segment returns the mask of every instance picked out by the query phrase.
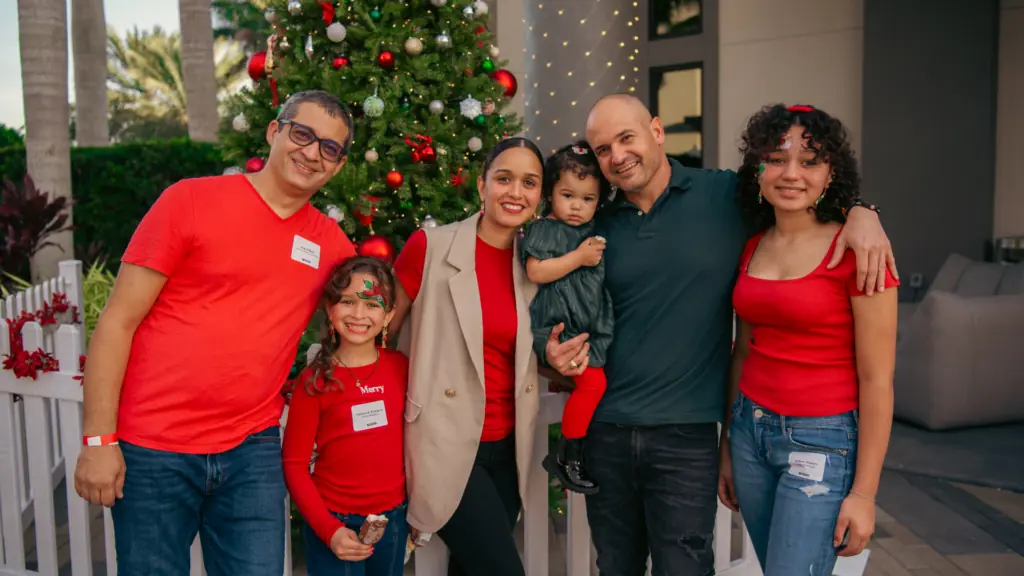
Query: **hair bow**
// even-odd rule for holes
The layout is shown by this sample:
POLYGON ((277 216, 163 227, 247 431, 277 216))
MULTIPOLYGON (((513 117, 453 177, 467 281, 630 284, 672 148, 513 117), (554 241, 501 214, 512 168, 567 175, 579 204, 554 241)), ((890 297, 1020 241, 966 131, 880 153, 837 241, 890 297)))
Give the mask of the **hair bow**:
POLYGON ((794 105, 787 107, 787 110, 793 112, 811 112, 815 109, 813 107, 804 105, 794 105))

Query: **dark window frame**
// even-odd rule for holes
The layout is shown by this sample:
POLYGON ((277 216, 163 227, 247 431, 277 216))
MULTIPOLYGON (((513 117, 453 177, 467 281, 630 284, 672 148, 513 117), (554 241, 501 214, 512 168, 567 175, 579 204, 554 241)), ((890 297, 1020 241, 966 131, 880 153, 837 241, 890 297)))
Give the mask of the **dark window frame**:
POLYGON ((662 119, 663 127, 667 127, 659 109, 659 94, 662 77, 668 73, 698 69, 701 75, 701 110, 700 114, 701 122, 699 133, 701 137, 701 168, 705 167, 707 157, 706 152, 706 131, 704 126, 705 106, 708 90, 705 80, 705 71, 704 60, 683 63, 657 67, 650 67, 648 79, 649 83, 649 109, 653 115, 662 119))
POLYGON ((648 8, 648 40, 652 41, 700 35, 704 32, 705 6, 704 0, 697 0, 699 7, 699 20, 696 30, 687 32, 685 31, 671 32, 664 34, 658 34, 657 29, 658 21, 654 15, 656 0, 647 0, 648 8))

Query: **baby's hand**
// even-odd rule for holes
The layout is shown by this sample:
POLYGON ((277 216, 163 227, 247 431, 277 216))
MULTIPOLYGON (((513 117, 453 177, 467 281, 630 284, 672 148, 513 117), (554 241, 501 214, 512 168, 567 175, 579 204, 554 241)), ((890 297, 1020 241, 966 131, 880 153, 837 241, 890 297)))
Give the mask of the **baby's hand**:
POLYGON ((604 239, 600 235, 586 239, 576 250, 582 264, 586 266, 597 266, 601 261, 606 244, 604 239))

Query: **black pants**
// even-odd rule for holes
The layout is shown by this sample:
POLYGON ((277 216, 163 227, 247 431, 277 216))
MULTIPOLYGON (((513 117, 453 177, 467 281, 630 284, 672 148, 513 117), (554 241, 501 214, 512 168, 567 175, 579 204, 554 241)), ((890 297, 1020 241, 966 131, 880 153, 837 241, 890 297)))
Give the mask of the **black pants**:
POLYGON ((465 490, 459 505, 450 520, 437 532, 450 551, 449 576, 526 576, 513 537, 513 531, 521 506, 516 465, 514 434, 500 441, 481 443, 465 490))
POLYGON ((642 576, 646 571, 646 560, 650 552, 653 576, 705 576, 714 572, 713 540, 717 507, 718 458, 717 427, 714 423, 644 427, 626 427, 594 422, 589 428, 584 447, 588 470, 601 492, 586 497, 588 518, 597 555, 597 565, 602 576, 642 576))

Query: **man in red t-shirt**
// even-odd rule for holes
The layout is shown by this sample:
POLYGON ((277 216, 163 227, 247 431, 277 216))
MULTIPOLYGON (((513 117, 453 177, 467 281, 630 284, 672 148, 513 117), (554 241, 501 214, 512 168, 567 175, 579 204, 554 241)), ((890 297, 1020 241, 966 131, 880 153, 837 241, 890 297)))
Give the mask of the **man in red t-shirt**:
POLYGON ((112 507, 119 574, 152 576, 188 573, 190 544, 200 533, 207 571, 211 576, 281 574, 284 560, 284 486, 278 425, 284 404, 281 389, 292 364, 298 341, 316 306, 325 280, 334 264, 355 253, 338 224, 308 204, 311 197, 342 169, 352 137, 351 118, 338 98, 320 90, 292 94, 265 131, 270 151, 265 167, 258 173, 182 180, 166 189, 138 226, 124 256, 112 294, 92 336, 84 382, 84 444, 75 473, 75 491, 89 502, 112 507))

